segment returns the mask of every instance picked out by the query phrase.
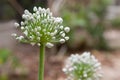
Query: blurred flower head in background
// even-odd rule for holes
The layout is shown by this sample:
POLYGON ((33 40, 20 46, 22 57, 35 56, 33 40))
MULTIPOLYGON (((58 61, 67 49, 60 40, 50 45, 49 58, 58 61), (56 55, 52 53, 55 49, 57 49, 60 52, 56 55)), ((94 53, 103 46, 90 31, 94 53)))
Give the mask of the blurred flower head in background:
POLYGON ((63 67, 63 72, 68 75, 67 79, 65 80, 99 80, 102 76, 101 71, 100 73, 101 69, 101 63, 99 62, 98 61, 92 54, 91 56, 89 52, 85 52, 81 55, 77 54, 72 54, 66 61, 64 69, 63 67))
POLYGON ((63 19, 59 17, 53 17, 51 12, 50 12, 49 8, 47 9, 39 7, 38 8, 36 7, 33 8, 34 13, 31 13, 27 10, 25 10, 23 16, 22 14, 22 18, 25 20, 20 22, 22 23, 18 24, 20 23, 15 23, 16 28, 17 27, 22 26, 20 27, 24 35, 25 36, 17 36, 17 34, 13 33, 12 36, 13 36, 18 40, 22 42, 31 43, 33 45, 37 44, 39 47, 41 44, 42 43, 47 44, 45 45, 49 48, 55 45, 51 44, 54 42, 58 42, 63 43, 68 40, 70 39, 68 38, 70 37, 66 36, 66 32, 67 34, 70 30, 70 28, 69 27, 65 27, 62 25, 63 19))

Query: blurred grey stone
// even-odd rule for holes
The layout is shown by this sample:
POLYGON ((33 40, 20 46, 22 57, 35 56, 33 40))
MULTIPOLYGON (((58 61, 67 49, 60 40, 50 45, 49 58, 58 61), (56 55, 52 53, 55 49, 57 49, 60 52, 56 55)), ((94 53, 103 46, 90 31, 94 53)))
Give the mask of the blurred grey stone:
POLYGON ((108 7, 107 12, 106 18, 109 20, 120 17, 120 6, 119 6, 112 5, 108 7))
POLYGON ((15 42, 15 38, 14 40, 12 36, 11 38, 11 36, 12 33, 16 33, 17 31, 15 27, 14 26, 14 22, 16 21, 11 21, 7 22, 4 22, 0 23, 0 48, 12 48, 15 44, 16 40, 15 42))
POLYGON ((110 30, 108 30, 104 32, 104 36, 107 41, 108 46, 113 49, 120 49, 120 30, 112 29, 110 30))

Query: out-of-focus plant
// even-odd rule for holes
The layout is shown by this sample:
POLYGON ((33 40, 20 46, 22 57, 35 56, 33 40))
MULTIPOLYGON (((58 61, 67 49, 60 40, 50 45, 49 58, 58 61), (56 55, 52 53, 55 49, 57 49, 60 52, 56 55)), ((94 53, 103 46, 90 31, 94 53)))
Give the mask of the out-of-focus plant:
POLYGON ((63 21, 62 18, 58 17, 53 17, 52 13, 51 13, 49 8, 47 9, 39 7, 34 7, 33 10, 34 12, 32 13, 27 10, 25 10, 23 16, 22 14, 22 18, 25 20, 20 22, 22 23, 18 24, 20 23, 15 23, 16 28, 17 27, 22 26, 20 27, 23 33, 23 36, 18 36, 17 34, 13 33, 12 36, 13 36, 18 40, 21 42, 28 43, 32 44, 33 45, 37 44, 40 48, 40 53, 39 58, 40 56, 39 63, 39 69, 38 80, 44 80, 44 65, 45 49, 46 45, 49 49, 50 48, 54 46, 53 43, 57 43, 58 42, 63 43, 68 40, 69 40, 69 36, 68 38, 67 34, 70 30, 70 28, 68 27, 64 27, 62 24, 63 21))
MULTIPOLYGON (((71 5, 67 6, 61 10, 61 15, 63 18, 65 22, 63 23, 67 26, 68 25, 70 25, 71 29, 70 34, 69 32, 69 36, 72 38, 68 41, 68 44, 71 48, 74 44, 76 35, 75 37, 75 34, 76 28, 80 26, 81 27, 83 27, 87 25, 86 18, 86 14, 85 10, 86 12, 85 8, 81 2, 81 5, 75 6, 69 6, 71 5)), ((80 36, 79 35, 80 39, 80 40, 84 40, 84 37, 80 36)))
MULTIPOLYGON (((110 2, 110 0, 90 0, 89 4, 79 3, 74 6, 70 7, 70 4, 65 10, 61 10, 64 11, 60 14, 64 17, 62 18, 66 21, 64 22, 66 25, 70 24, 72 29, 71 28, 71 33, 70 35, 72 35, 74 32, 76 28, 76 27, 80 26, 81 28, 86 29, 87 33, 88 32, 92 39, 93 47, 100 49, 107 49, 108 47, 105 40, 103 36, 103 34, 105 30, 106 24, 106 20, 105 20, 107 8, 110 2)), ((70 36, 73 38, 71 39, 75 39, 72 37, 74 37, 76 36, 70 36)), ((71 41, 70 43, 73 41, 69 40, 71 41)))
POLYGON ((7 49, 0 49, 0 66, 1 66, 8 62, 9 61, 13 62, 12 63, 12 66, 15 67, 17 67, 19 64, 19 62, 17 58, 11 54, 11 51, 7 49))
MULTIPOLYGON (((10 51, 5 49, 0 49, 0 68, 7 62, 10 55, 10 51)), ((4 74, 1 74, 0 76, 0 80, 8 80, 8 76, 4 74)))
POLYGON ((116 28, 120 28, 120 17, 116 18, 112 20, 111 21, 112 26, 116 28))
MULTIPOLYGON (((1 80, 8 80, 8 74, 6 73, 3 68, 5 68, 5 66, 9 66, 11 70, 12 69, 14 68, 14 69, 20 65, 20 64, 17 58, 11 54, 11 51, 7 49, 0 49, 0 67, 2 71, 3 70, 2 72, 1 70, 2 73, 1 72, 0 79, 1 80), (4 73, 3 72, 4 71, 4 73)), ((10 71, 10 70, 9 69, 9 71, 10 71)))
POLYGON ((10 55, 10 51, 5 49, 0 49, 0 64, 2 64, 6 63, 6 62, 8 59, 10 55))
POLYGON ((80 55, 78 54, 73 54, 69 57, 67 59, 65 63, 65 67, 63 68, 63 72, 67 75, 67 79, 65 80, 100 80, 100 79, 102 76, 101 64, 92 54, 91 56, 89 52, 84 52, 84 53, 80 55))
POLYGON ((106 24, 106 19, 105 21, 106 16, 107 8, 110 2, 110 0, 91 0, 91 2, 89 6, 88 5, 89 8, 88 9, 90 10, 89 14, 92 14, 88 16, 88 26, 87 24, 86 29, 91 36, 92 36, 93 40, 94 43, 96 48, 101 49, 108 49, 108 47, 105 40, 103 36, 103 34, 105 30, 106 24))

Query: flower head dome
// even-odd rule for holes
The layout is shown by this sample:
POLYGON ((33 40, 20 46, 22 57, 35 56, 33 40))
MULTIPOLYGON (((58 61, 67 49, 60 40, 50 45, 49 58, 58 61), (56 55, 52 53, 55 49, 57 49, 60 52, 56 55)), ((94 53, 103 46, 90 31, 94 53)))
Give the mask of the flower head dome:
POLYGON ((101 65, 98 61, 92 54, 91 56, 89 52, 85 52, 81 55, 77 54, 73 55, 73 54, 66 60, 65 67, 64 66, 63 70, 68 76, 66 80, 100 80, 101 75, 102 77, 100 70, 101 72, 101 65))
POLYGON ((64 27, 62 24, 63 21, 62 18, 58 17, 53 17, 51 12, 50 12, 49 8, 47 9, 46 9, 39 7, 38 8, 36 7, 33 8, 34 13, 31 13, 27 10, 25 10, 23 16, 22 14, 22 18, 25 20, 23 22, 22 20, 20 24, 16 23, 15 24, 16 27, 22 26, 20 27, 24 35, 22 36, 18 36, 15 34, 11 34, 17 39, 22 42, 25 42, 33 44, 31 45, 37 44, 39 47, 41 43, 43 43, 47 45, 45 46, 51 47, 54 45, 51 43, 56 42, 58 42, 63 43, 69 39, 68 35, 67 37, 66 34, 67 33, 71 30, 70 29, 69 27, 64 27))

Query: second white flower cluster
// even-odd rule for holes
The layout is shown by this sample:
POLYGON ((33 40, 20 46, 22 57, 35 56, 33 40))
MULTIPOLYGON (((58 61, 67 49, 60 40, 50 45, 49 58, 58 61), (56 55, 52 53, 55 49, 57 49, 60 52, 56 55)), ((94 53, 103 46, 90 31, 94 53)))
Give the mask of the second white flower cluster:
POLYGON ((100 80, 101 75, 102 77, 101 70, 101 63, 99 62, 98 61, 92 54, 91 56, 89 52, 85 52, 81 55, 77 54, 73 54, 67 59, 65 63, 65 68, 64 66, 63 70, 67 76, 68 76, 66 80, 100 80))

